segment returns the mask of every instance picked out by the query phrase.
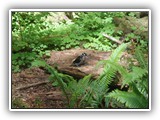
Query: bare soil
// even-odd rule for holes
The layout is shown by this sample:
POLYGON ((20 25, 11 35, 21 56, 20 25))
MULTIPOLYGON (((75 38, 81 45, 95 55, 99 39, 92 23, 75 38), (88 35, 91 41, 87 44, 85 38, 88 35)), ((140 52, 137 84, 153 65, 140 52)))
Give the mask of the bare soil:
POLYGON ((45 71, 39 68, 30 68, 32 69, 27 69, 19 73, 13 73, 12 76, 12 108, 18 108, 26 106, 24 107, 27 108, 64 108, 66 107, 65 103, 65 99, 62 94, 61 90, 57 87, 53 87, 49 80, 48 81, 49 74, 45 73, 45 71))

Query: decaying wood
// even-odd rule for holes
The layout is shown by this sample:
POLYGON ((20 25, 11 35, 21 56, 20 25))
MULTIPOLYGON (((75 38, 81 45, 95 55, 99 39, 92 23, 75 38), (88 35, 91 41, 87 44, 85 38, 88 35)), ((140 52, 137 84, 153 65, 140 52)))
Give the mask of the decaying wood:
MULTIPOLYGON (((73 77, 78 79, 82 78, 87 75, 91 74, 94 79, 98 78, 98 77, 103 71, 103 66, 101 66, 97 68, 96 66, 99 61, 104 60, 108 60, 112 52, 113 51, 104 52, 95 50, 81 49, 69 49, 71 50, 57 51, 52 51, 51 54, 50 58, 46 60, 48 64, 54 67, 60 72, 73 76, 73 77), (75 58, 85 52, 88 56, 88 57, 86 61, 86 64, 79 67, 70 66, 75 58)), ((125 66, 127 65, 126 56, 127 55, 123 54, 123 58, 121 62, 120 60, 120 64, 121 64, 125 66)))
POLYGON ((51 56, 47 61, 47 63, 54 67, 56 66, 57 70, 60 72, 68 74, 74 77, 80 79, 78 78, 83 78, 85 75, 92 74, 93 78, 97 78, 98 77, 101 72, 102 74, 103 68, 101 67, 97 69, 96 68, 97 63, 101 60, 107 60, 111 54, 111 51, 107 52, 98 51, 94 50, 80 49, 69 49, 71 50, 57 51, 53 51, 51 52, 51 56), (70 66, 75 58, 85 52, 88 56, 88 57, 86 61, 86 64, 79 67, 70 66))

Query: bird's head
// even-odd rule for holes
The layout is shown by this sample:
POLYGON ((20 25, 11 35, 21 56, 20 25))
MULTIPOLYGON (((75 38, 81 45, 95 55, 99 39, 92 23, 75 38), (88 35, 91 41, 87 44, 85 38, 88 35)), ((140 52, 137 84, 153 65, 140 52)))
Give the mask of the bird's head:
POLYGON ((87 54, 86 53, 82 53, 82 56, 87 56, 87 54))

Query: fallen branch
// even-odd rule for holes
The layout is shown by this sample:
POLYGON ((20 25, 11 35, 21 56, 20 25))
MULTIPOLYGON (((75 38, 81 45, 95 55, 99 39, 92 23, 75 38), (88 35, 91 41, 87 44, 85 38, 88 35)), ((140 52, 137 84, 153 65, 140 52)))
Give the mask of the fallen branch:
POLYGON ((50 91, 52 92, 42 93, 38 94, 41 95, 50 95, 57 96, 62 95, 62 92, 60 91, 50 91))
POLYGON ((44 84, 48 83, 50 81, 46 80, 48 81, 38 82, 40 83, 35 83, 24 86, 16 88, 16 90, 20 90, 25 89, 32 87, 33 87, 44 84))
POLYGON ((119 44, 122 44, 122 42, 118 40, 113 37, 108 35, 108 34, 103 33, 103 36, 119 44))

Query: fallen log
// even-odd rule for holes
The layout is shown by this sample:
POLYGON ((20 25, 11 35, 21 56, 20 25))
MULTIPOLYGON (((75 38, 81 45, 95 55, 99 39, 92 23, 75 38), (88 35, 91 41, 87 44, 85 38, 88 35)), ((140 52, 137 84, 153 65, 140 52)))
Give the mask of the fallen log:
POLYGON ((111 51, 107 52, 98 51, 94 50, 80 49, 70 49, 72 50, 58 51, 53 51, 51 52, 51 56, 47 61, 48 64, 54 67, 56 66, 57 70, 60 72, 65 73, 79 79, 84 77, 85 76, 89 74, 92 74, 93 78, 97 78, 103 70, 103 68, 101 67, 97 69, 96 68, 97 63, 101 60, 105 60, 109 59, 110 54, 111 56, 111 51), (83 65, 78 67, 72 66, 71 65, 73 61, 75 58, 85 52, 88 56, 88 57, 86 61, 86 64, 83 65))

